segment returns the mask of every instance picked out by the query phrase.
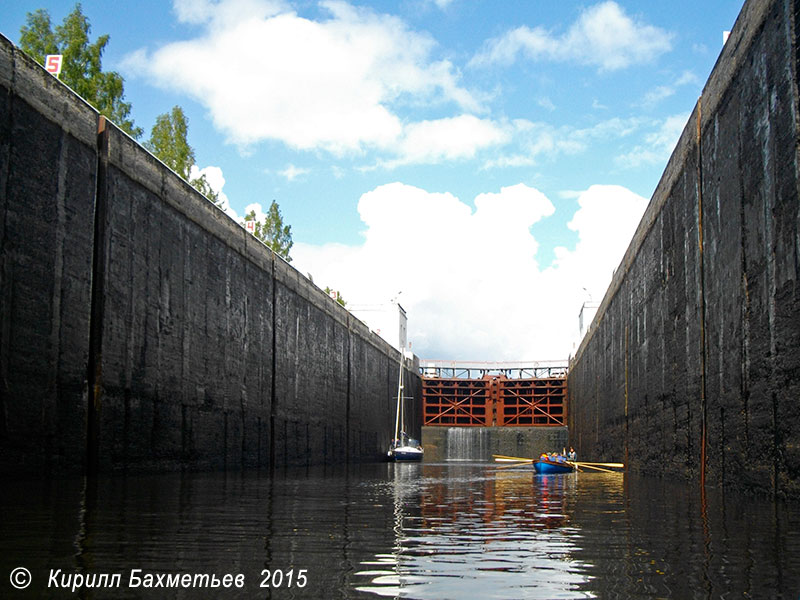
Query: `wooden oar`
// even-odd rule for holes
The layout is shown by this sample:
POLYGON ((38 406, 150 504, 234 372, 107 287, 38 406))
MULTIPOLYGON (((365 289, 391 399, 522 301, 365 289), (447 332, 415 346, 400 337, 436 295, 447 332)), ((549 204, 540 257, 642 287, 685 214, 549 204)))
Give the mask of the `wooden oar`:
POLYGON ((494 460, 497 462, 532 462, 537 459, 507 456, 501 455, 493 455, 494 460))
POLYGON ((584 465, 601 466, 611 468, 624 468, 624 463, 611 463, 595 462, 573 461, 577 464, 584 465))
POLYGON ((516 467, 529 465, 533 463, 532 459, 527 461, 515 461, 509 464, 504 464, 497 467, 497 469, 507 469, 516 467))
POLYGON ((493 455, 495 462, 512 463, 510 464, 503 465, 497 468, 504 469, 511 468, 533 463, 533 459, 529 459, 517 457, 511 457, 500 455, 493 455))
POLYGON ((571 465, 577 469, 586 468, 609 473, 614 473, 614 471, 589 464, 581 462, 580 463, 571 461, 566 461, 566 465, 567 464, 571 465))

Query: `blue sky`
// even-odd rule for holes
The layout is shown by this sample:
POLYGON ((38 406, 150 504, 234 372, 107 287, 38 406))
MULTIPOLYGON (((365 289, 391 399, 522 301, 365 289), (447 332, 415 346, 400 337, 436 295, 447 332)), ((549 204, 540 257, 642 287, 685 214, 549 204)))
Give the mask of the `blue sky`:
MULTIPOLYGON (((336 287, 351 304, 387 300, 402 291, 400 301, 408 312, 412 349, 422 357, 483 360, 564 358, 575 349, 578 312, 584 299, 600 300, 721 49, 723 31, 731 29, 743 1, 694 2, 413 0, 360 2, 232 0, 137 1, 108 8, 108 1, 81 3, 96 35, 110 34, 103 67, 121 72, 136 124, 148 134, 157 116, 180 104, 189 118, 189 137, 199 165, 228 200, 231 217, 240 217, 251 204, 277 200, 294 236, 293 264, 321 286, 336 287)), ((6 2, 0 18, 0 32, 16 43, 27 12, 46 7, 57 24, 73 8, 71 2, 6 2)))

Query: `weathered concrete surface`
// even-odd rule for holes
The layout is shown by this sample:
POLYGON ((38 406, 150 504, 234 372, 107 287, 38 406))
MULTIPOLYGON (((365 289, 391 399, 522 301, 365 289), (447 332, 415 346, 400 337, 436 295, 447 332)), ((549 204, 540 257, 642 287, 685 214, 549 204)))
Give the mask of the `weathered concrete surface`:
POLYGON ((62 92, 63 86, 33 63, 12 51, 6 41, 0 38, 0 230, 0 441, 0 469, 27 470, 81 464, 86 452, 86 376, 88 346, 94 200, 96 168, 95 146, 97 114, 75 95, 62 92))
MULTIPOLYGON (((383 457, 392 435, 399 354, 164 166, 6 40, 0 36, 0 327, 0 473, 28 473, 45 469, 192 468, 231 468, 376 460, 383 457)), ((417 370, 411 366, 405 377, 416 398, 422 398, 417 370)), ((419 414, 416 410, 410 429, 419 433, 419 414)))
POLYGON ((699 479, 711 485, 758 490, 781 496, 800 498, 800 315, 800 207, 798 185, 797 3, 784 0, 751 0, 746 3, 597 314, 572 363, 568 380, 571 439, 581 456, 602 460, 624 460, 636 471, 699 479))
POLYGON ((568 446, 568 432, 566 427, 457 427, 423 426, 422 431, 425 453, 424 462, 435 462, 451 460, 491 461, 494 454, 521 457, 537 457, 543 452, 560 451, 568 446))

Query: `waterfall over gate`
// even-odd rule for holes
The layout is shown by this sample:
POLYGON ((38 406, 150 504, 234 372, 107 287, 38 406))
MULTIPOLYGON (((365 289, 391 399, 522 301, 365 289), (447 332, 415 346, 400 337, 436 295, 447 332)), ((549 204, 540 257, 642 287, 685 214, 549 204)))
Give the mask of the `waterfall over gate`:
POLYGON ((486 428, 476 427, 450 427, 446 429, 445 456, 445 460, 478 461, 487 460, 487 457, 491 454, 489 450, 489 436, 486 428))
POLYGON ((537 457, 542 452, 560 451, 569 446, 569 435, 567 427, 458 427, 422 426, 422 439, 425 449, 424 462, 458 461, 473 462, 492 461, 492 454, 525 457, 537 457))

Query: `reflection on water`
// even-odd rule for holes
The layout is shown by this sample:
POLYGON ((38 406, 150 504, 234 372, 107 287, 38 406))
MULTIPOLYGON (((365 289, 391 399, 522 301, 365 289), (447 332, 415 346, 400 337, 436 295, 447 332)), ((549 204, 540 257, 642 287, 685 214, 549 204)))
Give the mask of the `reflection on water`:
POLYGON ((85 588, 75 593, 83 598, 407 598, 430 599, 471 598, 681 598, 702 597, 798 598, 800 594, 800 509, 758 500, 709 493, 706 498, 682 483, 603 473, 539 476, 526 469, 504 469, 481 463, 422 464, 372 464, 347 468, 279 472, 272 477, 259 473, 213 474, 171 474, 109 477, 89 486, 82 479, 7 483, 0 491, 0 570, 2 598, 74 597, 70 590, 48 588, 49 573, 57 569, 63 574, 121 573, 122 585, 115 588, 85 588), (129 588, 127 578, 132 569, 164 574, 242 574, 246 585, 222 589, 129 588), (9 573, 20 565, 30 569, 34 582, 22 592, 9 587, 9 573))
POLYGON ((569 524, 567 505, 577 486, 577 476, 533 476, 530 470, 516 472, 475 465, 424 468, 414 471, 398 465, 394 472, 395 544, 392 554, 382 554, 364 565, 381 566, 381 570, 368 569, 355 573, 356 577, 371 578, 371 582, 356 589, 390 597, 429 598, 514 598, 563 596, 589 580, 585 564, 573 557, 579 532, 569 524))

